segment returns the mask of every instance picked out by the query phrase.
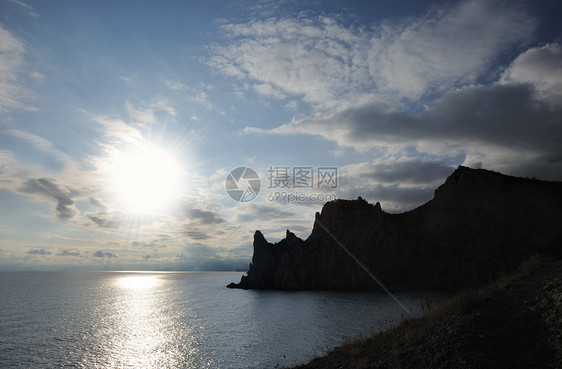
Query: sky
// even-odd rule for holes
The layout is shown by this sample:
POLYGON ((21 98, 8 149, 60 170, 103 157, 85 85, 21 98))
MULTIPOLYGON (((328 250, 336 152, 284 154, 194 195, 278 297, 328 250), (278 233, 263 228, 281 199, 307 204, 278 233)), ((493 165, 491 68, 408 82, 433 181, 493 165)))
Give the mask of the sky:
POLYGON ((411 210, 431 199, 434 191, 459 165, 548 180, 562 180, 562 5, 557 1, 290 1, 138 1, 132 2, 0 0, 0 271, 51 270, 247 270, 252 254, 253 233, 259 228, 270 242, 280 241, 288 228, 302 239, 310 235, 315 215, 326 201, 361 197, 393 213, 411 210))

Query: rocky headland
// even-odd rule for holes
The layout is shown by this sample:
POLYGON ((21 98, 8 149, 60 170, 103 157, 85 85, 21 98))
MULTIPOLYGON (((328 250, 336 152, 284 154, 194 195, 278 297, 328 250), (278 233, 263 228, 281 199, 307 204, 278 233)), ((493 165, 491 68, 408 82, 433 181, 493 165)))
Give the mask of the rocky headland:
POLYGON ((380 289, 372 275, 387 287, 397 289, 417 289, 451 291, 473 287, 493 279, 502 273, 510 271, 531 255, 537 254, 562 255, 562 183, 514 177, 482 169, 472 169, 461 166, 453 172, 435 192, 433 199, 413 210, 398 214, 385 213, 378 202, 373 205, 360 198, 353 200, 337 200, 326 203, 316 217, 311 235, 304 241, 288 230, 285 239, 273 244, 268 242, 260 231, 255 232, 253 245, 254 253, 248 272, 239 283, 230 283, 229 288, 294 290, 305 289, 380 289))

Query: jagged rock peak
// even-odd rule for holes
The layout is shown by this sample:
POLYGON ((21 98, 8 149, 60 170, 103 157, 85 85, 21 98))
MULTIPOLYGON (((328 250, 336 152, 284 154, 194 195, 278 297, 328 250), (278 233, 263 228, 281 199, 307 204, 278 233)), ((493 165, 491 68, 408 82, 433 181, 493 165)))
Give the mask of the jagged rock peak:
POLYGON ((264 236, 260 230, 256 230, 254 234, 254 240, 264 240, 265 242, 265 238, 264 236))
POLYGON ((330 213, 344 211, 348 211, 354 209, 365 211, 372 211, 374 210, 382 212, 381 204, 378 202, 374 205, 368 202, 361 197, 359 197, 355 200, 338 199, 325 203, 320 213, 320 217, 330 213))
POLYGON ((294 233, 287 229, 286 232, 286 239, 289 240, 294 240, 299 239, 294 233))

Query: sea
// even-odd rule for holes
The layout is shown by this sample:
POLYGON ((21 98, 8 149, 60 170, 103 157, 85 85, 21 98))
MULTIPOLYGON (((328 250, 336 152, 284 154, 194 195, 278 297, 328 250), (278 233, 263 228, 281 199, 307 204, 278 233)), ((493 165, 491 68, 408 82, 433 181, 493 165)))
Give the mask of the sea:
MULTIPOLYGON (((318 291, 263 291, 228 289, 224 287, 231 282, 238 282, 243 273, 232 272, 0 272, 0 368, 263 368, 288 367, 304 363, 346 342, 369 335, 395 323, 406 315, 406 311, 386 293, 318 291)), ((419 314, 428 302, 437 302, 442 296, 434 293, 402 292, 394 295, 412 314, 419 314)))

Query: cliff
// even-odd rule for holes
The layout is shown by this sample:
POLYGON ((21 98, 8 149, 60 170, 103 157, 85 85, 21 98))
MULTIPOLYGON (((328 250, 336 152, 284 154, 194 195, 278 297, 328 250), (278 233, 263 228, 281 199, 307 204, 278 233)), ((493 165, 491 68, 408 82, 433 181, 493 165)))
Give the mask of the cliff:
POLYGON ((432 200, 411 211, 399 214, 390 214, 383 211, 379 203, 373 205, 360 198, 356 200, 338 200, 326 203, 316 218, 311 235, 305 241, 288 231, 285 239, 275 244, 269 243, 259 230, 254 235, 254 254, 247 274, 238 284, 232 283, 227 287, 252 289, 378 289, 378 285, 366 269, 388 287, 403 289, 454 290, 475 286, 513 268, 530 255, 540 253, 562 256, 562 183, 541 181, 508 176, 485 170, 460 167, 436 191, 432 200))

